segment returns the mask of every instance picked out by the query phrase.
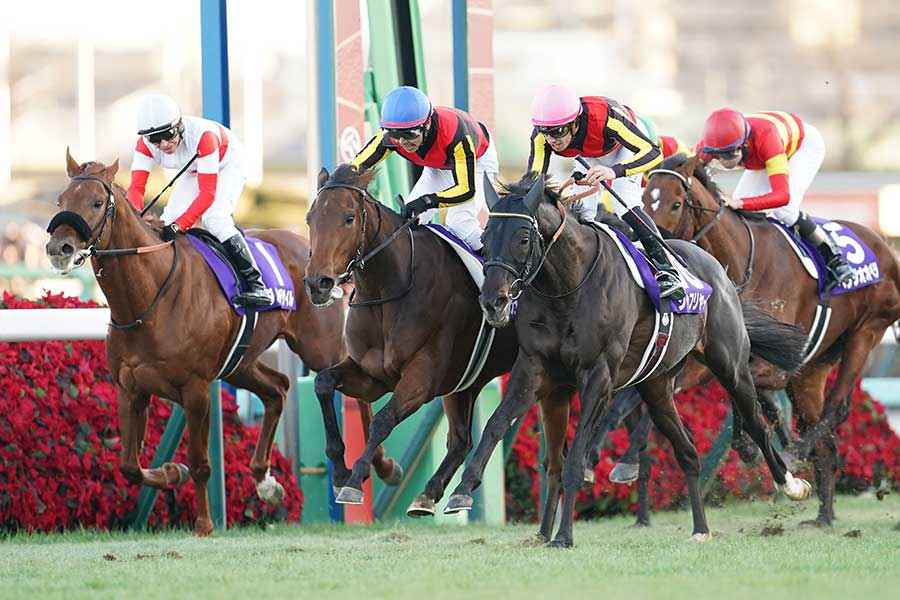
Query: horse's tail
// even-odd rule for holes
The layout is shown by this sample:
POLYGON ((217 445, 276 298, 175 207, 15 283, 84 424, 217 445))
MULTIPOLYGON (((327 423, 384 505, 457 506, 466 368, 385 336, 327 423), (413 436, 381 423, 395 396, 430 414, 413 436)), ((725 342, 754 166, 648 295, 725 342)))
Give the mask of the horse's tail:
POLYGON ((789 374, 794 374, 802 367, 807 343, 807 336, 798 326, 779 321, 752 304, 742 302, 742 309, 746 329, 750 339, 751 347, 750 351, 752 355, 768 362, 789 374))

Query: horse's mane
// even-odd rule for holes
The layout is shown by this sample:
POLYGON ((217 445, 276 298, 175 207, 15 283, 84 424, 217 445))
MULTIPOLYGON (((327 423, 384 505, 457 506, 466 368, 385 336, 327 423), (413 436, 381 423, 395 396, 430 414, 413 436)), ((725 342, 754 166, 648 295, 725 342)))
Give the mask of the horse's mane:
POLYGON ((364 171, 360 171, 353 165, 349 163, 343 163, 337 167, 328 179, 327 184, 345 184, 356 185, 365 189, 368 185, 375 173, 375 170, 364 171))
MULTIPOLYGON (((720 187, 713 181, 711 176, 705 165, 701 162, 696 167, 692 175, 718 200, 721 200, 722 194, 720 187)), ((660 164, 659 169, 676 170, 684 166, 690 158, 687 154, 679 153, 667 158, 660 164)))

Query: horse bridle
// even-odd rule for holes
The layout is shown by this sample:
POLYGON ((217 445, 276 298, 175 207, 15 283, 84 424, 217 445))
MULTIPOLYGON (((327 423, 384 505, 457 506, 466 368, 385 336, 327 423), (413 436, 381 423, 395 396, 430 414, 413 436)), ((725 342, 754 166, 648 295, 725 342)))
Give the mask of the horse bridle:
POLYGON ((358 307, 378 305, 394 301, 403 297, 411 290, 414 284, 414 238, 411 228, 418 219, 411 219, 399 227, 383 241, 370 251, 365 254, 365 249, 368 244, 366 232, 367 218, 366 202, 371 202, 376 208, 378 216, 378 226, 372 238, 376 240, 383 223, 380 204, 367 189, 348 183, 329 183, 318 189, 316 196, 317 200, 322 191, 329 189, 347 189, 358 193, 362 199, 361 205, 362 219, 359 243, 354 253, 354 257, 349 261, 343 273, 337 276, 335 282, 336 286, 347 282, 355 270, 363 270, 368 261, 383 250, 405 231, 409 233, 411 250, 410 251, 409 282, 406 288, 400 293, 385 299, 378 299, 362 301, 353 303, 351 295, 349 306, 358 307))
MULTIPOLYGON (((700 224, 700 219, 694 211, 705 212, 716 212, 715 216, 708 222, 696 230, 690 241, 695 244, 707 234, 719 221, 726 207, 721 198, 717 196, 718 209, 710 209, 692 201, 693 197, 691 186, 693 181, 678 171, 666 169, 655 169, 648 172, 648 177, 658 174, 664 174, 676 177, 681 184, 686 194, 684 204, 690 211, 684 209, 672 237, 680 239, 687 229, 686 215, 689 211, 695 227, 700 224)), ((752 279, 753 263, 755 252, 755 238, 751 228, 745 217, 738 212, 738 217, 740 218, 747 230, 750 242, 750 248, 747 265, 743 282, 735 286, 738 293, 742 293, 752 279)))
POLYGON ((573 288, 559 295, 551 295, 540 291, 533 283, 544 264, 553 246, 560 237, 567 223, 567 213, 561 202, 557 201, 556 206, 562 218, 560 224, 544 248, 544 238, 540 233, 538 221, 534 215, 529 212, 525 213, 513 213, 493 212, 489 213, 489 218, 517 218, 524 219, 529 222, 529 238, 527 257, 521 268, 517 269, 502 260, 496 260, 484 261, 483 270, 486 276, 489 267, 497 267, 508 271, 515 278, 509 287, 510 299, 515 302, 521 295, 525 288, 529 287, 539 295, 549 299, 559 299, 570 295, 582 287, 593 272, 599 261, 601 250, 599 243, 599 234, 593 229, 598 238, 598 246, 596 255, 590 267, 580 282, 573 288), (540 257, 534 269, 535 245, 540 252, 540 257))
POLYGON ((115 195, 111 185, 102 178, 91 175, 79 175, 70 177, 70 181, 87 180, 99 182, 107 193, 107 199, 103 219, 92 229, 80 214, 72 211, 61 211, 54 216, 48 226, 47 231, 52 235, 59 226, 70 225, 87 245, 85 249, 78 251, 74 261, 76 268, 81 267, 89 257, 120 256, 148 253, 163 249, 169 246, 173 246, 173 261, 166 278, 146 311, 136 319, 124 324, 117 323, 110 317, 110 326, 119 329, 129 329, 143 324, 155 307, 169 285, 175 272, 177 264, 177 246, 171 241, 149 246, 115 249, 97 249, 96 246, 103 236, 107 226, 110 222, 114 223, 116 218, 116 204, 115 195), (95 237, 93 233, 99 229, 95 237))

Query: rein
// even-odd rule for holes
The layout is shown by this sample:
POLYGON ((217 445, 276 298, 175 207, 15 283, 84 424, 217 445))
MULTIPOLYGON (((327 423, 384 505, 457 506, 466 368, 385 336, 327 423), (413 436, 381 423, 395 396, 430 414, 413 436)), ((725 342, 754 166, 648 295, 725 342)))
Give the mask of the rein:
POLYGON ((529 245, 527 257, 522 269, 518 270, 501 260, 486 261, 483 267, 486 273, 488 268, 493 267, 501 268, 511 273, 516 278, 510 285, 510 297, 513 302, 520 297, 525 288, 529 287, 540 296, 550 299, 559 299, 571 295, 583 286, 595 269, 601 256, 601 249, 598 231, 592 228, 598 240, 597 251, 595 258, 582 280, 570 290, 558 295, 547 294, 541 291, 532 283, 542 268, 552 248, 563 232, 567 223, 567 213, 562 203, 557 201, 556 206, 561 216, 561 223, 551 237, 549 243, 541 251, 541 256, 536 266, 532 271, 535 239, 539 248, 544 245, 537 220, 532 214, 491 212, 489 216, 493 218, 520 218, 529 221, 529 245))
POLYGON ((399 293, 388 298, 361 301, 357 302, 352 301, 355 294, 355 288, 351 295, 349 307, 360 307, 380 305, 398 300, 410 292, 414 284, 414 258, 415 250, 414 237, 411 229, 418 219, 411 219, 405 222, 368 253, 363 254, 367 244, 366 233, 367 215, 366 202, 370 202, 375 205, 378 216, 378 225, 372 239, 376 239, 380 231, 383 220, 380 203, 367 190, 355 185, 343 183, 330 183, 321 187, 317 194, 317 198, 322 191, 328 189, 348 189, 361 195, 362 200, 362 220, 360 241, 353 257, 348 263, 344 272, 337 277, 335 285, 339 285, 349 280, 354 271, 364 269, 367 262, 387 247, 403 233, 408 232, 410 243, 410 250, 409 281, 407 287, 399 293))
POLYGON ((92 229, 80 214, 70 211, 61 211, 54 216, 46 230, 52 235, 59 226, 70 225, 88 246, 78 252, 74 262, 76 268, 83 266, 88 258, 93 257, 121 256, 147 254, 173 246, 173 261, 167 276, 147 310, 134 320, 123 324, 117 323, 111 318, 110 326, 119 329, 129 329, 143 324, 154 309, 171 282, 177 266, 177 247, 173 241, 163 242, 158 244, 128 248, 100 249, 95 248, 104 234, 109 223, 116 223, 116 199, 111 185, 100 177, 89 175, 72 176, 70 181, 86 180, 99 182, 107 193, 107 200, 103 219, 92 229), (92 235, 99 229, 97 236, 92 235))

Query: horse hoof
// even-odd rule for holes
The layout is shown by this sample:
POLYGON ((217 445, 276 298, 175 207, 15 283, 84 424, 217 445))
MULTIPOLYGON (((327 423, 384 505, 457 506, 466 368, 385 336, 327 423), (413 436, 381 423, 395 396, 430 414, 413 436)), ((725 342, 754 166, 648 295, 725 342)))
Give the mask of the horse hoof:
POLYGON ((271 474, 267 472, 266 476, 261 482, 257 483, 257 491, 258 495, 263 501, 272 506, 278 506, 283 502, 285 495, 284 488, 271 474))
POLYGON ((832 523, 823 519, 818 518, 813 520, 804 520, 799 523, 799 527, 804 528, 817 528, 815 529, 832 528, 832 523))
POLYGON ((549 548, 563 549, 567 549, 572 548, 572 541, 560 540, 557 539, 550 542, 545 546, 549 548))
POLYGON ((794 478, 790 472, 787 472, 785 476, 786 480, 785 484, 781 487, 781 491, 783 491, 788 498, 794 501, 803 501, 809 497, 811 490, 811 485, 806 480, 799 478, 794 478))
POLYGON ((428 517, 434 517, 436 510, 435 503, 431 498, 424 494, 421 494, 415 498, 408 508, 406 512, 408 516, 413 518, 428 517))
POLYGON ((631 525, 631 529, 637 529, 648 528, 651 526, 650 521, 640 518, 635 521, 635 523, 631 525))
POLYGON ((629 484, 637 480, 639 473, 639 464, 617 463, 609 475, 609 480, 614 483, 629 484))
POLYGON ((707 532, 705 533, 694 533, 688 540, 689 542, 698 543, 703 543, 710 542, 712 539, 711 533, 707 532))
POLYGON ((403 479, 404 475, 404 471, 398 462, 394 461, 392 471, 390 475, 382 481, 387 485, 390 486, 398 486, 403 479))
POLYGON ((198 519, 195 523, 193 530, 193 535, 197 537, 206 537, 210 535, 213 531, 213 526, 211 522, 207 519, 198 519))
POLYGON ((185 464, 169 462, 163 464, 161 468, 165 474, 168 486, 180 486, 187 482, 190 478, 190 473, 188 468, 185 464))
POLYGON ((587 485, 593 485, 596 481, 595 472, 591 469, 585 468, 584 471, 583 482, 587 485))
POLYGON ((471 496, 464 494, 455 494, 450 497, 447 506, 443 509, 444 514, 456 514, 462 511, 471 511, 473 504, 473 499, 471 496))
POLYGON ((359 505, 363 504, 364 494, 362 490, 346 486, 344 486, 337 495, 335 499, 335 503, 344 504, 359 505))
POLYGON ((333 496, 336 498, 340 495, 341 491, 343 488, 343 486, 332 485, 333 496))

